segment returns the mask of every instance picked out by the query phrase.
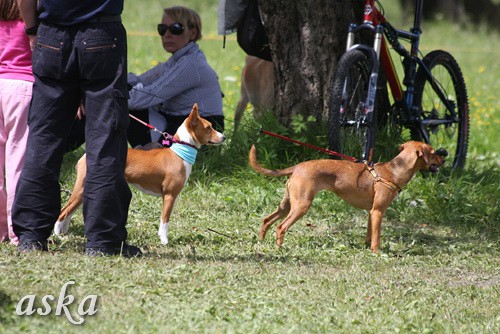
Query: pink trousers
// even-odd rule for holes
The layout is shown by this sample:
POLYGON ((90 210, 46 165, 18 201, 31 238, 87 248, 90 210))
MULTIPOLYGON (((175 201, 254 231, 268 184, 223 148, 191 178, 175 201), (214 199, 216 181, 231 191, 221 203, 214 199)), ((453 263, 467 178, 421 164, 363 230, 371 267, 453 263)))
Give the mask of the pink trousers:
POLYGON ((12 229, 11 210, 14 199, 16 186, 22 169, 28 134, 28 113, 32 95, 32 83, 27 81, 7 79, 0 79, 0 242, 5 242, 9 240, 17 246, 18 240, 12 229))

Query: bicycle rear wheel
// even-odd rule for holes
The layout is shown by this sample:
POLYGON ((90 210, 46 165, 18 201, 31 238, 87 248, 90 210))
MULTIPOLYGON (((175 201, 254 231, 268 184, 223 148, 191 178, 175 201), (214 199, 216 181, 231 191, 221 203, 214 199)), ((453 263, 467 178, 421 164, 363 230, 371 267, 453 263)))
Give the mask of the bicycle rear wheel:
MULTIPOLYGON (((430 143, 435 149, 444 148, 449 152, 448 160, 452 161, 452 168, 463 168, 465 164, 468 144, 469 122, 469 114, 467 92, 461 69, 455 59, 447 52, 440 50, 435 50, 426 55, 422 60, 431 73, 436 83, 444 93, 449 103, 454 108, 454 114, 447 108, 434 89, 425 74, 425 69, 421 67, 417 72, 415 83, 415 94, 414 99, 415 105, 421 107, 421 119, 423 123, 423 129, 428 135, 430 143)), ((415 139, 422 140, 418 133, 415 139)))
POLYGON ((341 58, 337 65, 337 70, 332 82, 332 92, 329 105, 328 135, 329 139, 329 148, 334 151, 363 160, 369 160, 373 152, 375 136, 376 112, 371 112, 371 122, 365 122, 366 115, 364 106, 368 93, 369 81, 372 68, 371 60, 362 51, 356 50, 352 50, 345 53, 341 58))

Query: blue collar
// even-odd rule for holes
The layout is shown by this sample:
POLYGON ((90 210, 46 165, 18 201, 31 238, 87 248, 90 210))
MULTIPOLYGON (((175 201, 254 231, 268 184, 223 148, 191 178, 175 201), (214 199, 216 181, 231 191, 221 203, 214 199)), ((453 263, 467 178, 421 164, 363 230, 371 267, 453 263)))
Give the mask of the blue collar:
POLYGON ((192 165, 193 165, 196 159, 197 154, 197 150, 194 148, 187 145, 177 143, 173 143, 170 147, 171 150, 182 159, 188 163, 192 165))

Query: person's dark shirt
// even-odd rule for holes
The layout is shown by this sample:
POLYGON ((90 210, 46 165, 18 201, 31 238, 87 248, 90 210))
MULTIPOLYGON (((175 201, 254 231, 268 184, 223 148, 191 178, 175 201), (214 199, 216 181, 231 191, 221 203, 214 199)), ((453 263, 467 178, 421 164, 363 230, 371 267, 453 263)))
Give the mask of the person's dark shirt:
POLYGON ((119 15, 122 13, 123 9, 124 0, 40 0, 40 12, 39 19, 47 23, 59 25, 71 25, 83 22, 97 16, 108 15, 119 15))

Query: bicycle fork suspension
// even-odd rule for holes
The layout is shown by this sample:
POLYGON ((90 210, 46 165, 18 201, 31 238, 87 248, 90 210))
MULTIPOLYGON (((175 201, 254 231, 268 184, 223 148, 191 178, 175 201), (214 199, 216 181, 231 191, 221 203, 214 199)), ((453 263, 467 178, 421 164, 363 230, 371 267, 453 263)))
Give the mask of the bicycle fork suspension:
POLYGON ((383 27, 379 25, 376 28, 376 32, 373 47, 376 57, 374 57, 372 65, 372 72, 370 76, 368 87, 367 95, 364 107, 364 126, 368 127, 368 130, 365 134, 364 142, 365 146, 363 149, 363 160, 371 161, 373 156, 373 150, 375 142, 375 129, 376 125, 374 121, 374 116, 377 88, 380 61, 379 63, 383 34, 383 27))
MULTIPOLYGON (((383 27, 380 25, 374 26, 370 24, 364 24, 360 27, 353 24, 350 27, 346 46, 347 51, 356 49, 361 51, 367 55, 371 62, 371 71, 366 92, 367 93, 364 101, 359 103, 356 108, 356 116, 348 126, 353 126, 356 133, 363 133, 363 140, 362 159, 364 160, 371 161, 373 154, 375 139, 376 124, 375 123, 376 115, 374 115, 377 90, 378 79, 380 64, 379 60, 381 51, 383 34, 383 27), (358 30, 366 27, 375 32, 375 39, 372 47, 361 44, 354 45, 354 33, 358 30)), ((347 90, 347 81, 345 81, 343 91, 343 100, 349 96, 347 90)))

